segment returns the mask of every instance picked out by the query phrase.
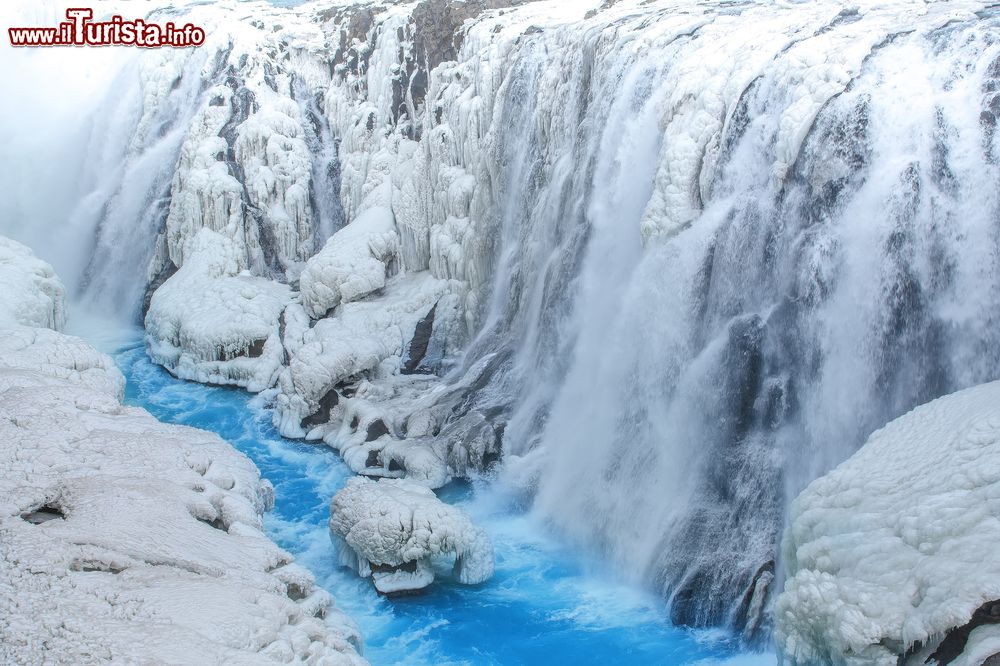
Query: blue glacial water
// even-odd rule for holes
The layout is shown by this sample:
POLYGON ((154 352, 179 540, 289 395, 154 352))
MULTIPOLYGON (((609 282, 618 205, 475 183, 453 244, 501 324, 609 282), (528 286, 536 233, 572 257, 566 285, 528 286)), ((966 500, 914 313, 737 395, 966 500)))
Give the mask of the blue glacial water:
POLYGON ((329 499, 352 473, 330 448, 280 438, 273 427, 262 399, 235 389, 212 387, 177 380, 149 361, 139 341, 119 347, 114 356, 128 380, 126 402, 144 407, 161 420, 214 431, 252 459, 275 487, 275 510, 264 519, 267 533, 314 573, 318 582, 335 596, 338 605, 357 621, 365 638, 365 656, 374 664, 608 664, 695 664, 760 665, 776 663, 773 655, 739 655, 724 632, 693 632, 670 626, 661 603, 650 595, 617 583, 544 535, 543 526, 492 487, 456 483, 442 490, 441 498, 460 506, 491 534, 496 552, 496 574, 488 583, 471 588, 439 580, 426 595, 390 600, 377 596, 372 587, 349 570, 338 567, 327 529, 329 499))

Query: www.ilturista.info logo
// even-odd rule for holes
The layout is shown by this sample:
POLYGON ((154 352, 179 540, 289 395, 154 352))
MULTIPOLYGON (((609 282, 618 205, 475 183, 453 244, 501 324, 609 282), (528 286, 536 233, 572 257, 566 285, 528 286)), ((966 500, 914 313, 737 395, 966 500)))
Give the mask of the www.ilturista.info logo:
POLYGON ((8 31, 11 45, 17 47, 80 46, 111 46, 115 45, 136 46, 148 48, 167 47, 180 48, 203 45, 206 36, 204 29, 189 23, 179 26, 170 21, 164 24, 148 23, 141 19, 127 20, 117 15, 106 21, 92 22, 93 10, 88 8, 71 8, 66 11, 67 20, 54 27, 10 27, 8 31))

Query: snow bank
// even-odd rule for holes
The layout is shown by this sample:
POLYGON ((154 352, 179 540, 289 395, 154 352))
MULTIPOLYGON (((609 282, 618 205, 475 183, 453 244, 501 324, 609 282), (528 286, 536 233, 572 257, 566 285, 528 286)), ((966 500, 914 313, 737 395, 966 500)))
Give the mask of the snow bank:
POLYGON ((253 391, 260 391, 271 386, 284 357, 279 331, 279 319, 291 297, 288 285, 249 275, 243 270, 242 255, 238 247, 227 238, 203 228, 187 246, 185 264, 153 294, 145 321, 147 347, 151 358, 180 378, 209 383, 238 385, 253 391))
POLYGON ((367 210, 332 236, 321 251, 308 261, 300 276, 300 290, 303 305, 312 318, 319 319, 338 304, 357 300, 385 286, 386 278, 393 268, 399 249, 399 237, 396 231, 391 211, 378 207, 367 210))
POLYGON ((963 654, 951 664, 979 664, 1000 649, 1000 579, 1000 562, 991 555, 1000 537, 1000 381, 957 392, 919 407, 874 433, 859 452, 828 474, 812 483, 794 502, 783 547, 788 580, 775 609, 776 640, 789 664, 896 664, 901 654, 920 664, 933 653, 940 664, 944 653, 963 654))
POLYGON ((4 332, 0 366, 0 501, 0 661, 6 663, 149 663, 261 663, 299 660, 311 663, 360 664, 358 630, 332 605, 328 593, 315 587, 312 577, 261 532, 261 514, 271 506, 274 492, 250 461, 212 433, 160 423, 142 409, 126 407, 118 402, 123 380, 111 360, 79 340, 50 331, 22 328, 4 332))
POLYGON ((65 290, 50 264, 37 258, 29 248, 8 238, 0 236, 0 326, 8 326, 17 324, 61 330, 65 322, 65 290))
POLYGON ((477 584, 488 580, 494 572, 493 546, 484 531, 477 527, 458 509, 442 502, 427 488, 404 480, 384 479, 377 481, 354 477, 334 498, 331 507, 330 527, 332 537, 341 547, 341 562, 355 569, 361 577, 371 576, 377 589, 385 595, 420 590, 434 581, 431 557, 449 554, 455 556, 454 573, 463 584, 477 584))

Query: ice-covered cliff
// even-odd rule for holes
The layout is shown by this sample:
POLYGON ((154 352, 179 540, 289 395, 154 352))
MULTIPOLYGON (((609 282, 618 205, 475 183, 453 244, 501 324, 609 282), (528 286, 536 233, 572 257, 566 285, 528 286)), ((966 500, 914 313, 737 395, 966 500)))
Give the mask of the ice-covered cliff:
POLYGON ((291 10, 258 3, 200 4, 184 9, 212 35, 205 48, 140 57, 132 71, 137 139, 124 148, 126 179, 141 176, 147 204, 138 225, 112 199, 101 222, 89 274, 95 299, 110 274, 130 284, 136 311, 143 291, 180 291, 193 241, 205 226, 233 243, 246 299, 268 298, 261 278, 289 285, 287 306, 246 328, 183 343, 169 336, 185 323, 151 327, 150 349, 180 374, 183 355, 211 365, 210 380, 276 387, 275 418, 284 434, 326 440, 361 474, 401 477, 432 487, 497 466, 505 481, 519 485, 554 528, 663 594, 679 624, 738 626, 749 639, 766 634, 781 526, 789 498, 856 450, 870 432, 923 401, 1000 376, 996 218, 1000 212, 1000 55, 998 10, 987 2, 791 3, 701 3, 685 0, 599 2, 422 0, 411 4, 312 2, 291 10))
POLYGON ((45 327, 61 321, 64 305, 61 287, 50 266, 32 256, 29 251, 0 237, 0 248, 7 248, 0 269, 5 288, 0 291, 0 313, 14 313, 16 319, 0 321, 0 488, 0 661, 7 663, 265 663, 298 661, 311 663, 362 664, 359 635, 352 622, 333 605, 329 594, 315 586, 312 576, 263 534, 261 519, 273 500, 273 490, 248 459, 212 433, 160 423, 144 410, 121 405, 124 379, 112 360, 82 340, 45 327))
POLYGON ((787 581, 776 605, 776 639, 789 664, 943 664, 977 666, 1000 659, 1000 570, 991 554, 1000 537, 997 514, 1000 497, 1000 381, 963 390, 920 406, 874 433, 861 450, 828 474, 810 484, 793 504, 783 546, 787 581))

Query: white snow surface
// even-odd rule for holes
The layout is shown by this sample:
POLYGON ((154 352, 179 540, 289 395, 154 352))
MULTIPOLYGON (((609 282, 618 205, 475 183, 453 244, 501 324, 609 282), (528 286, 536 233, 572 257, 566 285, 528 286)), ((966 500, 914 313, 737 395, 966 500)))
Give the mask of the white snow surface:
POLYGON ((273 503, 273 490, 249 460, 212 433, 160 423, 144 410, 120 404, 123 381, 111 359, 76 339, 46 329, 4 329, 0 371, 0 497, 0 663, 162 663, 166 664, 261 663, 363 664, 355 648, 361 644, 355 627, 314 584, 312 576, 261 532, 261 514, 273 503))
POLYGON ((65 289, 50 264, 36 257, 27 246, 0 235, 0 326, 9 326, 17 324, 61 330, 65 323, 65 289))
POLYGON ((27 371, 77 384, 121 400, 124 395, 125 379, 110 357, 98 351, 82 339, 47 329, 22 326, 4 329, 0 327, 0 370, 27 371))
MULTIPOLYGON (((966 624, 977 607, 1000 598, 1000 562, 992 556, 1000 535, 1000 382, 992 382, 954 393, 920 406, 877 431, 854 456, 811 484, 794 500, 783 546, 787 581, 775 607, 776 641, 788 664, 896 665, 898 656, 919 641, 928 645, 940 640, 949 630, 966 624)), ((975 628, 959 664, 976 664, 1000 650, 1000 626, 988 625, 975 628)))
POLYGON ((391 211, 384 208, 370 208, 332 236, 321 251, 308 260, 300 276, 300 289, 302 304, 313 319, 320 319, 334 306, 357 300, 385 286, 387 274, 398 256, 399 242, 391 211))
POLYGON ((185 264, 154 293, 145 321, 147 347, 151 358, 180 378, 209 383, 238 385, 257 392, 270 387, 284 359, 284 354, 279 334, 279 320, 291 297, 290 287, 278 282, 253 276, 243 270, 242 253, 231 240, 208 229, 203 229, 187 244, 185 264))
POLYGON ((429 559, 442 555, 455 556, 454 572, 458 580, 465 584, 477 584, 488 580, 494 572, 493 548, 488 536, 459 509, 440 501, 429 488, 401 479, 381 479, 377 481, 356 477, 334 496, 331 506, 330 529, 335 541, 340 543, 342 561, 351 564, 363 578, 372 575, 377 589, 385 593, 421 589, 434 581, 429 559), (379 565, 391 566, 395 571, 377 571, 379 565), (411 564, 415 571, 400 570, 401 565, 411 564))

